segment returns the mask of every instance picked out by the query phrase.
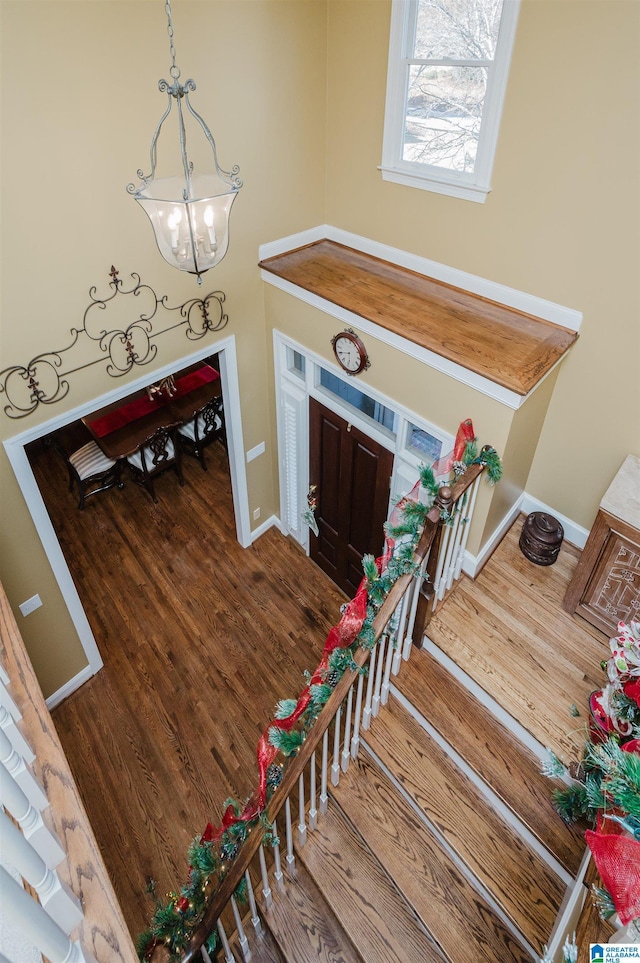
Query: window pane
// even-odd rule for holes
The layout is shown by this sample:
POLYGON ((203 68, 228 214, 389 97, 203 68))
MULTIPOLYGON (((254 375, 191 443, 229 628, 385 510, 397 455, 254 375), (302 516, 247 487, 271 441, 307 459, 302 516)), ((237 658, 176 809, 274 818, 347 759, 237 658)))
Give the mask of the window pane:
POLYGON ((427 465, 431 465, 441 458, 442 441, 416 425, 410 424, 408 427, 408 433, 407 444, 410 450, 421 456, 427 465))
POLYGON ((303 378, 305 374, 305 360, 304 356, 290 347, 287 346, 287 364, 288 370, 303 378))
POLYGON ((412 59, 418 59, 493 60, 495 52, 503 0, 419 0, 415 45, 412 59))
POLYGON ((486 67, 442 67, 413 65, 410 69, 410 76, 403 147, 403 160, 433 165, 460 172, 474 171, 478 139, 486 89, 486 67))
POLYGON ((320 385, 338 397, 349 406, 355 409, 390 431, 395 431, 395 412, 362 392, 350 384, 346 383, 325 369, 320 369, 320 385))

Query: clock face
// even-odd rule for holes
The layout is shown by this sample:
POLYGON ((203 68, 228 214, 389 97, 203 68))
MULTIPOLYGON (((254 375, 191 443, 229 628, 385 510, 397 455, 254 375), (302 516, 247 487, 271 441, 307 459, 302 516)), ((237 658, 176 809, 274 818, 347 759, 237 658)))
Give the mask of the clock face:
POLYGON ((365 347, 356 334, 349 331, 336 335, 332 340, 335 356, 338 362, 345 371, 350 374, 357 374, 369 366, 367 354, 365 347))
POLYGON ((351 340, 343 336, 336 338, 335 347, 336 356, 345 369, 349 371, 355 371, 360 367, 361 361, 361 355, 358 346, 351 340))

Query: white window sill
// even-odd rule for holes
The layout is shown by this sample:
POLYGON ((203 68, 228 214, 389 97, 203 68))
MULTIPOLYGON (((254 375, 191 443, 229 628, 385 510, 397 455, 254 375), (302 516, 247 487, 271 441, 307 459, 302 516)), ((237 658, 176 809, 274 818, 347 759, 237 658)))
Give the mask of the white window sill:
POLYGON ((452 179, 436 179, 425 174, 381 165, 379 169, 384 180, 457 198, 469 200, 479 203, 484 203, 490 190, 489 186, 481 186, 477 184, 465 183, 452 179))

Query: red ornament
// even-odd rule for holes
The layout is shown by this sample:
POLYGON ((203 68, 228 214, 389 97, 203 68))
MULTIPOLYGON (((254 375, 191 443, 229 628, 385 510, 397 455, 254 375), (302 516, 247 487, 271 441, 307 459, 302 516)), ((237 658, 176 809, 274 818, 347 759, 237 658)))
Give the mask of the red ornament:
POLYGON ((626 696, 636 702, 636 704, 640 707, 640 679, 632 679, 623 684, 623 691, 626 696))
POLYGON ((176 908, 179 912, 184 913, 189 909, 189 900, 183 896, 178 899, 175 904, 176 908))

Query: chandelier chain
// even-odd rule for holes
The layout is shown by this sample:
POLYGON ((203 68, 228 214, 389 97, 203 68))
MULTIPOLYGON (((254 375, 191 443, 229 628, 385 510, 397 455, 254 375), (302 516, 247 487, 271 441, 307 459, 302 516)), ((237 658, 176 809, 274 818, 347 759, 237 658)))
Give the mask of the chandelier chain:
POLYGON ((167 31, 169 38, 170 52, 172 60, 172 66, 170 69, 170 74, 173 79, 176 80, 180 77, 180 70, 176 64, 176 56, 174 42, 174 29, 173 25, 170 0, 165 0, 165 10, 168 20, 167 31))

